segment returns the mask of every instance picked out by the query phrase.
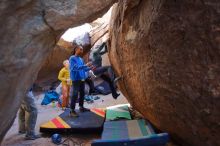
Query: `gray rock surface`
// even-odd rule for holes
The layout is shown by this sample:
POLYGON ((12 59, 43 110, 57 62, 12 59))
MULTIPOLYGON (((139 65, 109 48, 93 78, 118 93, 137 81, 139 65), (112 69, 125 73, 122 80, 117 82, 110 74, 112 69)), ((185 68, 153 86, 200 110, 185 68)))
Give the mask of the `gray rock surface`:
POLYGON ((58 0, 16 0, 16 1, 0 0, 0 44, 1 48, 0 53, 0 78, 1 82, 0 91, 0 120, 1 118, 0 127, 0 142, 3 137, 13 121, 13 120, 20 105, 20 102, 26 92, 36 78, 37 74, 46 58, 52 51, 58 39, 66 29, 95 19, 104 14, 114 2, 114 0, 71 0, 60 1, 58 0))

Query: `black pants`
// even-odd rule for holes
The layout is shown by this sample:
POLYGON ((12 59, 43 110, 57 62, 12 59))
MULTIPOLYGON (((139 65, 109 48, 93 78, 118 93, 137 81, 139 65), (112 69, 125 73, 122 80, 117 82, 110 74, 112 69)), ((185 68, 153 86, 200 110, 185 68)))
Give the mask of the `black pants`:
POLYGON ((83 107, 84 101, 84 97, 85 93, 84 88, 85 90, 85 81, 72 81, 72 85, 73 91, 72 89, 73 93, 71 99, 71 109, 74 110, 75 110, 76 100, 77 102, 78 95, 80 95, 79 100, 79 106, 82 107, 83 107))
POLYGON ((96 68, 96 70, 94 72, 95 75, 100 76, 100 78, 101 78, 108 83, 110 88, 113 95, 116 95, 117 93, 117 92, 112 79, 111 79, 109 71, 110 67, 111 66, 105 66, 101 67, 96 68))
POLYGON ((95 89, 93 80, 89 77, 84 81, 89 85, 89 95, 90 95, 95 92, 95 89))
POLYGON ((103 74, 99 76, 101 77, 99 78, 101 78, 108 83, 111 90, 112 94, 113 95, 117 94, 117 92, 113 83, 110 77, 104 74, 103 74))
POLYGON ((98 67, 93 71, 95 75, 100 76, 98 75, 106 74, 111 75, 109 74, 110 66, 101 66, 99 67, 98 67))

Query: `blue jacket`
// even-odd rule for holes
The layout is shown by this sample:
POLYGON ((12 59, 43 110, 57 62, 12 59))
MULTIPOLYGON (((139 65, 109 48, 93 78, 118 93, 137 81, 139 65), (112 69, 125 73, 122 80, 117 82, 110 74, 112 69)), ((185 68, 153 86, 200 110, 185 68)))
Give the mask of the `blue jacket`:
POLYGON ((72 81, 85 80, 87 77, 86 72, 90 70, 91 69, 87 66, 85 64, 82 58, 78 56, 72 55, 74 56, 71 56, 69 60, 70 64, 70 77, 72 81))

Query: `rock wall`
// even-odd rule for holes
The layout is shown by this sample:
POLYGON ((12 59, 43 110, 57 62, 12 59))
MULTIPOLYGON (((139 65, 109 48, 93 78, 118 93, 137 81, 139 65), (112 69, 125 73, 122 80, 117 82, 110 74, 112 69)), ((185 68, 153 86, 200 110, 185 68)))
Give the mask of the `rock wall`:
MULTIPOLYGON (((104 24, 99 24, 99 25, 94 28, 96 29, 94 29, 90 32, 91 42, 91 46, 94 46, 97 42, 97 41, 101 40, 99 39, 103 37, 107 34, 108 35, 109 28, 109 24, 107 23, 102 23, 104 24)), ((107 35, 106 39, 108 37, 107 35)))
POLYGON ((76 26, 80 24, 94 20, 104 14, 114 2, 114 0, 79 0, 67 0, 63 1, 53 0, 38 1, 34 0, 18 0, 14 1, 0 0, 0 47, 1 45, 0 54, 1 55, 0 62, 0 78, 1 82, 0 91, 0 120, 1 118, 0 127, 0 142, 11 125, 18 109, 20 105, 20 102, 25 93, 34 81, 44 61, 54 48, 57 41, 60 36, 67 28, 76 26))
POLYGON ((51 54, 47 57, 46 62, 45 60, 38 74, 37 79, 35 82, 36 87, 40 88, 41 89, 49 89, 53 84, 53 83, 57 81, 57 79, 58 73, 63 66, 63 61, 67 59, 68 59, 72 52, 71 49, 69 49, 56 45, 53 50, 51 54))
POLYGON ((162 130, 170 133, 172 137, 181 143, 186 146, 215 146, 220 145, 220 138, 219 140, 220 131, 220 62, 220 1, 216 0, 207 0, 199 1, 189 0, 185 1, 175 0, 124 0, 119 2, 118 6, 113 11, 114 13, 112 17, 110 36, 111 41, 110 60, 118 76, 123 76, 123 79, 119 81, 119 86, 123 93, 128 99, 135 109, 139 111, 157 127, 162 130))

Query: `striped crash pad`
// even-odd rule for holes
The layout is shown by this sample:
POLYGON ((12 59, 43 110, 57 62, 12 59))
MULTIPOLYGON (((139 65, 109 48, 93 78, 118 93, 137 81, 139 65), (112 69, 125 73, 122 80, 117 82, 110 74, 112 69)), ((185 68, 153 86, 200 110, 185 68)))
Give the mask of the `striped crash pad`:
POLYGON ((127 121, 113 121, 105 122, 104 126, 104 130, 102 134, 102 139, 106 140, 117 139, 134 138, 143 137, 141 136, 146 136, 149 134, 151 134, 155 132, 151 129, 153 128, 149 128, 149 130, 147 130, 144 120, 129 120, 127 121))
POLYGON ((106 114, 106 121, 112 121, 124 119, 129 120, 131 120, 131 115, 129 109, 129 104, 120 104, 122 105, 110 106, 112 107, 107 107, 106 114))
POLYGON ((105 113, 105 109, 93 108, 94 109, 90 109, 90 111, 86 112, 81 112, 77 111, 77 112, 79 115, 79 117, 73 117, 69 116, 70 110, 68 109, 63 112, 63 113, 51 120, 45 123, 40 126, 40 132, 69 132, 73 133, 78 132, 93 132, 102 131, 103 123, 104 125, 105 113))
POLYGON ((101 140, 95 140, 92 142, 92 146, 103 146, 101 145, 108 146, 125 146, 123 145, 130 146, 161 146, 165 145, 168 141, 168 134, 166 133, 156 134, 153 129, 149 122, 144 121, 146 120, 140 119, 142 120, 138 120, 118 121, 111 121, 105 122, 101 140))

